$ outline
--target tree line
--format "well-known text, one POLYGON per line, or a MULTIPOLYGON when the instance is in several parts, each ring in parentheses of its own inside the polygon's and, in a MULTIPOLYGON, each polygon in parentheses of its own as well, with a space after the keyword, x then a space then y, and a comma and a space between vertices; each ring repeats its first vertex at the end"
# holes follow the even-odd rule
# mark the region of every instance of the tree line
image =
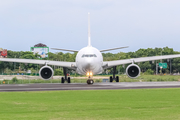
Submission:
MULTIPOLYGON (((180 52, 175 51, 171 48, 166 47, 162 48, 154 48, 140 49, 134 52, 130 52, 124 53, 125 52, 113 53, 102 53, 104 62, 105 61, 119 60, 126 59, 135 58, 153 56, 169 55, 174 54, 180 54, 180 52)), ((11 73, 15 72, 17 73, 22 72, 22 73, 27 71, 30 70, 35 73, 39 71, 40 67, 43 67, 40 65, 32 64, 16 63, 4 62, 0 62, 0 72, 3 73, 11 73)), ((150 61, 146 62, 137 63, 141 69, 141 72, 151 71, 151 72, 153 75, 156 71, 156 63, 163 62, 163 63, 167 63, 168 67, 167 69, 163 69, 162 72, 165 73, 169 74, 170 72, 170 60, 165 59, 165 60, 150 61)), ((67 53, 59 52, 55 53, 49 52, 48 55, 50 57, 46 58, 43 58, 43 60, 63 61, 74 62, 75 62, 75 60, 77 53, 67 53)), ((12 58, 31 59, 41 59, 39 55, 37 54, 34 55, 32 52, 18 51, 14 51, 8 50, 8 58, 12 58)), ((173 58, 175 59, 171 59, 172 67, 172 73, 176 73, 180 71, 180 58, 173 58)), ((128 65, 128 64, 124 65, 121 65, 117 66, 117 73, 125 73, 125 70, 128 65)), ((62 68, 58 66, 51 66, 54 70, 57 69, 62 70, 62 68)), ((112 69, 107 69, 109 70, 104 71, 104 73, 112 73, 112 69)))

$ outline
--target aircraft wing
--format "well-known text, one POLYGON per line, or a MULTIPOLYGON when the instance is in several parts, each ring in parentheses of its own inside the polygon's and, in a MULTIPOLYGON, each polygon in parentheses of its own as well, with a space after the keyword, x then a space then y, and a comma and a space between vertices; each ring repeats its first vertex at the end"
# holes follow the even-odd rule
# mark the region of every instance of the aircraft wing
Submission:
POLYGON ((103 67, 104 69, 119 65, 127 64, 135 62, 134 63, 144 62, 149 61, 159 60, 164 59, 176 58, 180 57, 180 54, 175 54, 177 55, 170 55, 156 56, 148 57, 134 58, 121 60, 111 61, 104 61, 103 63, 103 67))
POLYGON ((10 58, 0 58, 0 61, 8 62, 12 62, 25 63, 39 64, 42 65, 40 64, 45 65, 52 65, 64 67, 71 68, 72 69, 76 67, 76 63, 74 62, 69 62, 57 61, 43 60, 29 59, 24 59, 10 58))
POLYGON ((75 52, 79 52, 77 50, 73 50, 63 49, 56 48, 52 48, 50 49, 57 50, 66 51, 75 52))
POLYGON ((128 48, 128 46, 124 47, 121 47, 108 49, 104 50, 100 50, 100 52, 104 52, 114 50, 126 48, 128 48))

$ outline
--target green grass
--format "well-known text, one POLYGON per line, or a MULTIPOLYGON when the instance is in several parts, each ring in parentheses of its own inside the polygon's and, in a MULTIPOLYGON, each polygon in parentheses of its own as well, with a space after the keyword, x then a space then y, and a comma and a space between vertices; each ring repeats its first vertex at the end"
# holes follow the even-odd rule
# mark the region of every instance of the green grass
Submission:
POLYGON ((0 92, 0 120, 62 120, 66 119, 73 120, 94 120, 94 119, 98 120, 102 119, 103 120, 107 119, 108 120, 116 119, 119 120, 180 120, 180 89, 178 88, 176 89, 147 89, 125 90, 100 90, 68 91, 47 91, 39 92, 0 92))

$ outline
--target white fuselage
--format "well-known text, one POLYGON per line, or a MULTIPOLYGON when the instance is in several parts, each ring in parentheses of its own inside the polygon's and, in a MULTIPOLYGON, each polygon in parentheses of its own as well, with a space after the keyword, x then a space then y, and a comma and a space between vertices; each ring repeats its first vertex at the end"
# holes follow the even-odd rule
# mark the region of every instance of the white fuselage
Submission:
POLYGON ((89 72, 91 72, 93 75, 102 73, 103 69, 102 67, 103 65, 103 58, 101 52, 97 49, 93 47, 89 46, 87 47, 85 47, 81 49, 78 53, 76 57, 76 67, 77 67, 76 71, 78 74, 85 75, 89 72))

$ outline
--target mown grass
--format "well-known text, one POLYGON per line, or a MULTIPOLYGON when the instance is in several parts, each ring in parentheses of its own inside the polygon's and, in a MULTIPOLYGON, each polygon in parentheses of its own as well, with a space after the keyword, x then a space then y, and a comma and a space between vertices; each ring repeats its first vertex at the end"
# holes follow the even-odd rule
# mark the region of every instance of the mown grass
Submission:
POLYGON ((176 89, 147 89, 125 90, 97 90, 71 91, 62 91, 24 92, 0 92, 0 119, 3 120, 66 120, 64 119, 73 120, 101 120, 110 120, 114 119, 121 120, 180 120, 180 89, 178 88, 176 89))

